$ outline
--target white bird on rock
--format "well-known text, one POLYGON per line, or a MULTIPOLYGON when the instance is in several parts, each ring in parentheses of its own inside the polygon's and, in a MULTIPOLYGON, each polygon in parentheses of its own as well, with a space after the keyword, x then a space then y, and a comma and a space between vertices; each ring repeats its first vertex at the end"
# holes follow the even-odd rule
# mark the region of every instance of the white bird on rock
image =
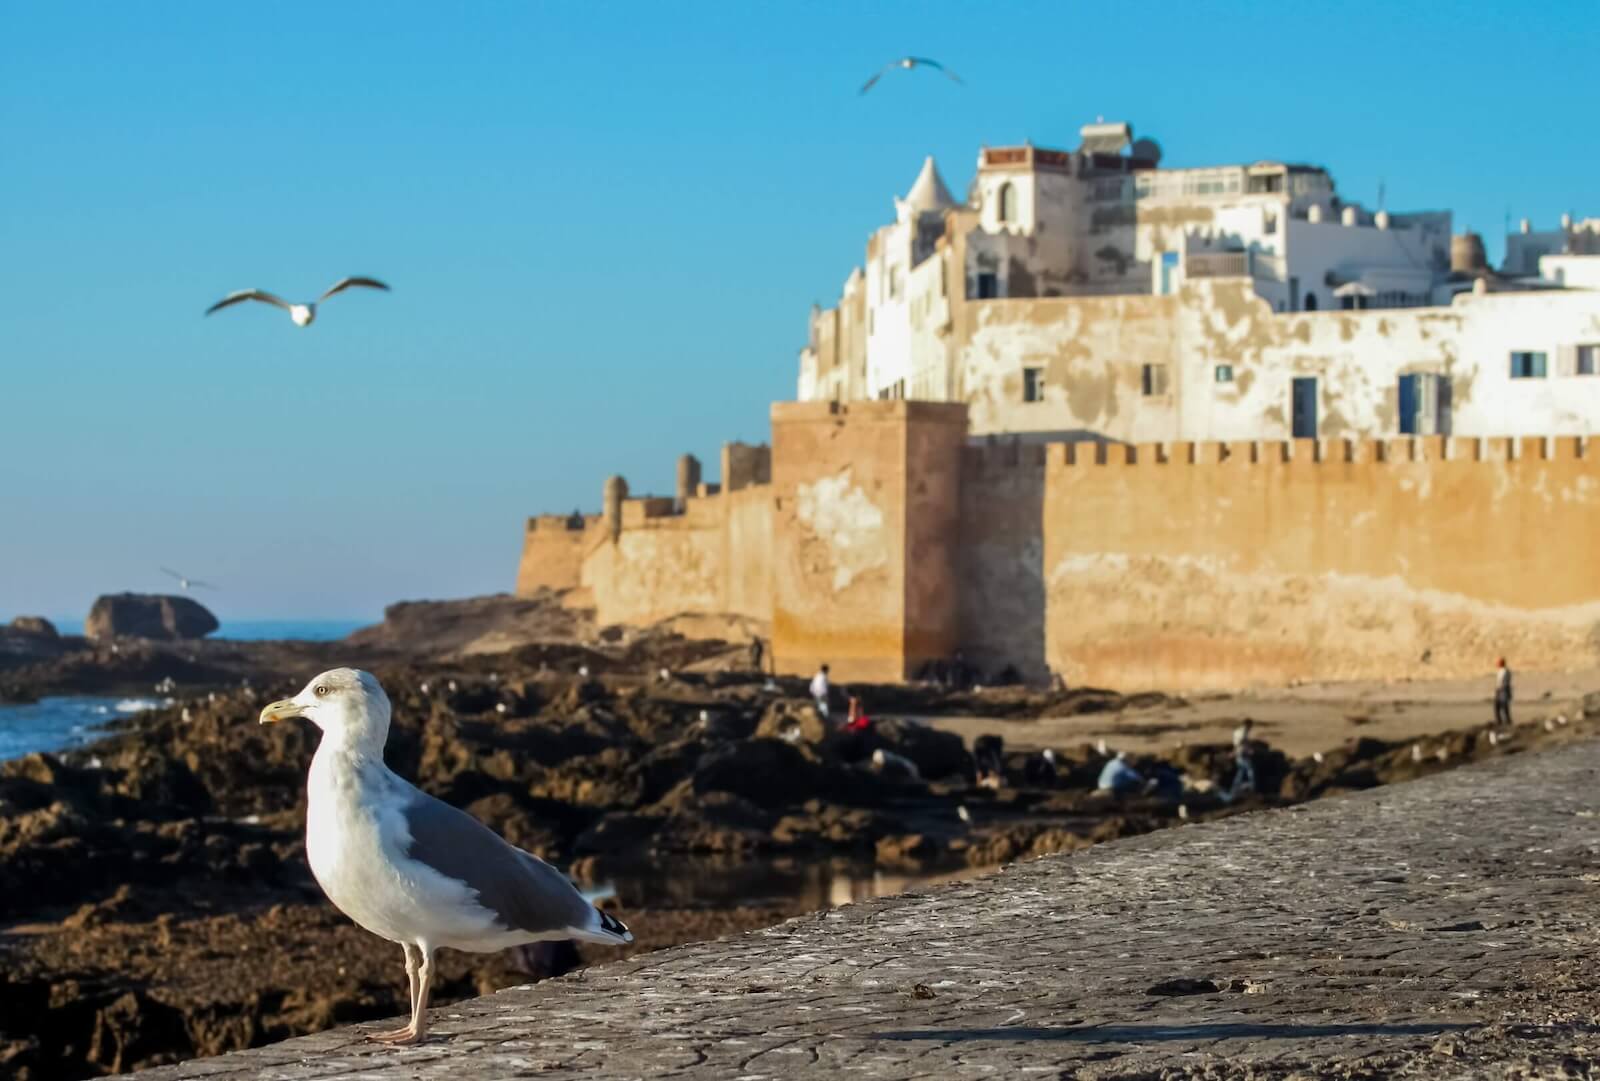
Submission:
POLYGON ((927 67, 938 71, 957 84, 964 85, 960 78, 937 61, 923 57, 907 56, 888 63, 862 86, 859 93, 864 95, 886 74, 895 69, 912 70, 919 66, 927 67))
POLYGON ((572 939, 615 945, 633 941, 625 924, 594 906, 562 873, 538 858, 511 845, 470 816, 418 790, 388 769, 382 758, 392 716, 390 702, 375 676, 343 667, 320 674, 293 698, 273 702, 259 714, 262 725, 297 717, 311 720, 323 733, 309 770, 306 848, 313 875, 336 907, 363 928, 403 947, 411 999, 411 1022, 403 1028, 369 1037, 384 1042, 409 1045, 424 1038, 435 951, 441 947, 488 953, 533 942, 572 939))
POLYGON ((256 301, 274 305, 287 311, 291 319, 297 326, 304 327, 311 325, 316 319, 318 304, 337 294, 353 287, 362 287, 390 291, 390 287, 377 279, 360 276, 351 276, 342 279, 327 290, 315 301, 306 303, 291 303, 265 290, 255 289, 240 290, 230 294, 206 310, 207 316, 219 310, 247 301, 256 301))

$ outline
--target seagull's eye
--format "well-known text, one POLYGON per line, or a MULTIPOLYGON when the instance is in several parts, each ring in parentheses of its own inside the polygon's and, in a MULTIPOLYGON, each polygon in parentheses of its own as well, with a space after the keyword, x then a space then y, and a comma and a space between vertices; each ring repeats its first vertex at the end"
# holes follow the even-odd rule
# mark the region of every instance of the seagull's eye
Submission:
POLYGON ((319 697, 324 697, 330 693, 330 688, 325 685, 319 685, 314 688, 314 694, 319 697))

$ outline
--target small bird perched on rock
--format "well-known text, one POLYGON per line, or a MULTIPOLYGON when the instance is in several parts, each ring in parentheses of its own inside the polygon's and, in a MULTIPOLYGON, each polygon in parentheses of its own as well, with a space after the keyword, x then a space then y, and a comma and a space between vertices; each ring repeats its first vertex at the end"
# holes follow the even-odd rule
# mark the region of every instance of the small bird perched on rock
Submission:
POLYGON ((366 672, 342 667, 320 674, 293 698, 272 702, 259 714, 262 725, 299 717, 313 721, 324 733, 308 773, 307 855, 314 876, 334 905, 364 929, 403 946, 411 1000, 411 1020, 406 1027, 369 1038, 406 1045, 424 1037, 435 950, 444 947, 471 952, 490 952, 536 942, 570 939, 617 945, 633 941, 626 925, 593 905, 562 873, 538 858, 511 845, 470 816, 418 790, 387 768, 382 757, 391 719, 391 703, 376 678, 366 672))
POLYGON ((287 311, 296 326, 307 327, 316 320, 318 304, 341 292, 353 287, 362 287, 388 291, 390 287, 377 279, 360 276, 351 276, 342 279, 327 290, 314 302, 298 303, 289 302, 265 290, 251 289, 240 290, 230 294, 204 312, 207 316, 221 309, 247 301, 255 301, 271 304, 287 311))

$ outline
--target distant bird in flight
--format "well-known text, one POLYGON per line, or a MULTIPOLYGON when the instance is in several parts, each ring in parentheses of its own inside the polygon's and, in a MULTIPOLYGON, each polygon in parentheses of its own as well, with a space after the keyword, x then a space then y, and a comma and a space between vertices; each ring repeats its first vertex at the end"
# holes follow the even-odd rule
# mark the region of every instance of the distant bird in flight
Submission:
POLYGON ((168 575, 178 580, 181 589, 187 592, 194 587, 213 589, 219 588, 214 585, 203 581, 192 579, 166 567, 162 567, 161 570, 168 575))
POLYGON ((353 287, 363 287, 389 291, 391 287, 371 277, 352 276, 344 278, 332 286, 315 301, 308 303, 290 303, 271 293, 257 289, 240 290, 230 294, 205 311, 207 316, 221 309, 246 301, 257 301, 274 305, 287 311, 295 325, 303 327, 309 326, 316 318, 318 304, 339 293, 353 287))
POLYGON ((909 71, 919 66, 924 66, 937 70, 956 83, 964 86, 963 81, 955 74, 936 61, 928 58, 909 56, 891 62, 868 80, 861 88, 860 94, 865 94, 886 74, 894 69, 899 68, 909 71))

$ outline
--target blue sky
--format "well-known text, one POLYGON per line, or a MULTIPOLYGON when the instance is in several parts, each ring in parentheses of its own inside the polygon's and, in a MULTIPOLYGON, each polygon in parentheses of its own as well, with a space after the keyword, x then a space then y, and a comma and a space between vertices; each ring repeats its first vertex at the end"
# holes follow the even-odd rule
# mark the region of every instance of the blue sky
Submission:
POLYGON ((1531 4, 743 4, 122 4, 0 0, 0 4, 0 614, 81 615, 100 591, 164 589, 163 563, 224 586, 205 598, 224 617, 374 617, 388 601, 508 590, 525 514, 597 507, 604 475, 623 472, 635 491, 670 491, 675 455, 692 450, 712 467, 723 440, 766 440, 768 402, 791 395, 810 302, 828 302, 929 152, 955 191, 965 191, 980 144, 1076 145, 1077 126, 1101 114, 1160 140, 1172 166, 1283 158, 1328 165, 1346 197, 1372 202, 1382 181, 1392 209, 1447 208, 1488 235, 1495 256, 1506 211, 1550 226, 1564 209, 1589 214, 1600 163, 1588 86, 1600 8, 1588 0, 1531 4), (255 305, 201 319, 210 301, 246 285, 309 298, 344 273, 378 274, 396 291, 337 298, 309 331, 255 305), (925 72, 897 73, 863 99, 856 88, 883 61, 908 52, 939 57, 965 78, 964 89, 925 72))

